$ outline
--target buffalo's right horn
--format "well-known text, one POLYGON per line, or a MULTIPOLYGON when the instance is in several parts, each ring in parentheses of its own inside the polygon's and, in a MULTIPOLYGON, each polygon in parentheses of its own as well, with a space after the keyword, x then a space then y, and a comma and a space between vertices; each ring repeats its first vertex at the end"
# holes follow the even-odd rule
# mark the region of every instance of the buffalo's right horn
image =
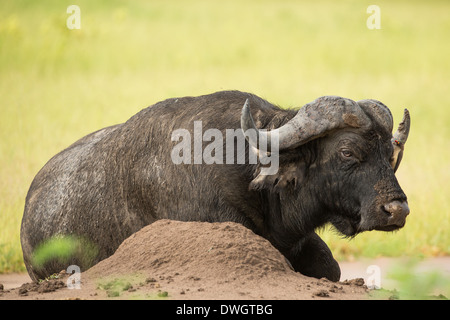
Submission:
POLYGON ((393 145, 394 150, 393 155, 391 159, 391 165, 395 172, 398 168, 403 156, 404 146, 408 138, 410 127, 410 116, 409 111, 405 108, 404 115, 402 121, 399 125, 397 130, 394 134, 391 141, 393 145))
POLYGON ((370 120, 357 103, 352 100, 336 96, 325 96, 319 98, 312 102, 307 104, 300 109, 294 117, 281 127, 268 131, 257 129, 250 111, 249 100, 246 100, 241 113, 241 127, 247 139, 251 145, 259 149, 260 141, 266 141, 268 150, 272 150, 271 141, 271 135, 278 135, 279 150, 295 148, 317 138, 325 135, 333 130, 349 127, 359 128, 370 125, 370 120), (248 129, 256 130, 256 139, 251 135, 245 134, 248 129))

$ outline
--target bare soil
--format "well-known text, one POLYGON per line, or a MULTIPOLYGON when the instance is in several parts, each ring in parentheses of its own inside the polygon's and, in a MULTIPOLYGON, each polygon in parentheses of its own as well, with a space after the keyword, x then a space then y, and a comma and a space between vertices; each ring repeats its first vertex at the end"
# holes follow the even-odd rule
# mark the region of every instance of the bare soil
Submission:
POLYGON ((39 283, 28 282, 14 288, 0 287, 0 299, 181 299, 186 300, 231 299, 368 299, 368 291, 362 278, 341 282, 331 282, 325 279, 310 278, 293 271, 282 254, 266 240, 239 224, 230 222, 223 223, 185 222, 166 220, 160 220, 140 230, 124 241, 114 254, 81 274, 80 283, 76 277, 63 272, 39 283), (67 285, 75 287, 79 284, 80 289, 69 289, 67 285))

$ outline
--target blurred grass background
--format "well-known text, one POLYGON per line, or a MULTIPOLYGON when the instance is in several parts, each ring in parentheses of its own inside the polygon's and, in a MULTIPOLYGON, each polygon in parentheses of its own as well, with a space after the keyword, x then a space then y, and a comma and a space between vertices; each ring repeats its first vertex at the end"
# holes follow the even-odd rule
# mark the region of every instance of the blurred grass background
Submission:
POLYGON ((404 228, 394 233, 368 232, 348 241, 328 229, 321 233, 338 259, 384 256, 437 256, 450 254, 449 224, 450 197, 450 80, 450 1, 335 1, 327 0, 305 1, 233 0, 223 1, 191 0, 82 1, 46 0, 0 0, 0 272, 24 271, 19 234, 26 193, 35 174, 54 155, 81 137, 100 128, 125 121, 141 109, 156 102, 170 97, 205 94, 230 89, 249 91, 285 107, 301 106, 323 95, 340 95, 356 100, 374 97, 390 107, 397 125, 406 106, 411 112, 412 126, 404 157, 397 176, 409 200, 411 213, 404 228), (69 30, 66 26, 67 6, 77 4, 81 10, 81 30, 69 30), (373 3, 381 8, 381 30, 369 30, 365 23, 370 16, 365 9, 373 3))

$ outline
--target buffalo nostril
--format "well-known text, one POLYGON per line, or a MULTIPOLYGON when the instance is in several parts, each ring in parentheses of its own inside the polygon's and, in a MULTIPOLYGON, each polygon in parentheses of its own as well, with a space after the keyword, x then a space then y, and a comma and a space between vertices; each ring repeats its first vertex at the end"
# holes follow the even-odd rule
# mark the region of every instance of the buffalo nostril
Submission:
POLYGON ((387 207, 389 206, 388 205, 383 205, 385 206, 381 206, 382 211, 389 217, 393 216, 392 215, 392 214, 389 210, 391 209, 387 207))
POLYGON ((385 205, 384 206, 385 211, 391 214, 392 215, 403 215, 406 217, 409 213, 410 212, 409 207, 406 201, 402 201, 395 200, 397 201, 393 201, 385 205))

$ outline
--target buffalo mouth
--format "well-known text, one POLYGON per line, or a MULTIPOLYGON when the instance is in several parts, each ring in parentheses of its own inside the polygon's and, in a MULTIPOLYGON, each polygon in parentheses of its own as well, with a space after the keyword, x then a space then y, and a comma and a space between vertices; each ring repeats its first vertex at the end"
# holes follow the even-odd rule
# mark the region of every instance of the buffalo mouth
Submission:
POLYGON ((395 231, 401 228, 401 226, 393 225, 387 225, 389 226, 376 227, 372 230, 383 231, 388 232, 395 231))
POLYGON ((370 222, 363 218, 363 219, 358 218, 358 219, 346 217, 335 217, 331 222, 335 228, 343 235, 347 237, 353 237, 360 233, 367 231, 378 231, 391 232, 396 231, 400 229, 405 225, 405 221, 400 222, 392 224, 387 221, 372 221, 370 222))
POLYGON ((362 225, 361 224, 359 228, 360 232, 365 231, 374 231, 372 230, 378 231, 391 232, 396 231, 400 229, 405 225, 405 221, 401 222, 403 223, 388 223, 390 222, 380 224, 374 223, 373 224, 369 226, 364 226, 362 225))
POLYGON ((391 224, 377 225, 359 229, 362 231, 374 231, 372 230, 378 231, 391 232, 396 231, 402 228, 405 224, 406 223, 401 223, 403 224, 391 224))
POLYGON ((347 237, 353 237, 360 233, 367 231, 378 231, 391 232, 396 231, 404 227, 409 210, 408 209, 400 214, 393 213, 386 210, 384 205, 372 210, 359 209, 357 213, 342 215, 337 215, 331 218, 330 221, 335 228, 343 235, 347 237))

